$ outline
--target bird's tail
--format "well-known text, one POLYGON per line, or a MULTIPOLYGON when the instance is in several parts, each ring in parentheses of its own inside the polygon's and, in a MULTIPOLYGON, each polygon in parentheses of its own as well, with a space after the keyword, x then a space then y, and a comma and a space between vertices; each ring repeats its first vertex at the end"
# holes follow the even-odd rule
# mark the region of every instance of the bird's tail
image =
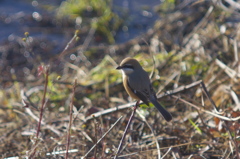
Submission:
POLYGON ((156 99, 152 99, 150 100, 154 106, 158 109, 161 114, 165 119, 165 120, 169 122, 170 121, 172 120, 172 115, 160 105, 156 99))

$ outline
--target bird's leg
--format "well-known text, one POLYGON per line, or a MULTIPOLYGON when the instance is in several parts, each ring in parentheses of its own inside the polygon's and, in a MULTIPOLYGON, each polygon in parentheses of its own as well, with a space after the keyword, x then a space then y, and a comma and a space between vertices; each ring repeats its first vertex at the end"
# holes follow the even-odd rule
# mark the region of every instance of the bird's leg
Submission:
POLYGON ((139 107, 140 100, 137 100, 137 101, 134 107, 134 112, 137 108, 138 107, 139 107))

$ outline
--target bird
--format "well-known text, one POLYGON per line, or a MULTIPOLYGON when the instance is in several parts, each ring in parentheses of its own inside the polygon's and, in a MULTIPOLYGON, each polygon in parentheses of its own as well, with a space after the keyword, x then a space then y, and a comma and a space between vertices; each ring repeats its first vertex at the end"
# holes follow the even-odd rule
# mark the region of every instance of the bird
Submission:
POLYGON ((144 70, 140 64, 136 59, 130 57, 126 57, 128 58, 123 59, 119 66, 115 69, 121 70, 123 79, 123 85, 126 91, 130 97, 139 101, 141 100, 144 103, 149 106, 150 101, 154 106, 155 106, 164 118, 168 122, 172 120, 172 115, 165 109, 161 106, 157 100, 156 94, 153 88, 149 78, 148 73, 144 70))

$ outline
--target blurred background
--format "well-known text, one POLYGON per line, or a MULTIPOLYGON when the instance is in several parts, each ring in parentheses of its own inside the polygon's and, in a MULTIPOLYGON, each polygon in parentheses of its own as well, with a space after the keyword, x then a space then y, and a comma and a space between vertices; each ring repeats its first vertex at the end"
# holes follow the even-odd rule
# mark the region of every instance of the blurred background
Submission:
POLYGON ((145 104, 138 108, 133 121, 127 134, 120 157, 125 158, 157 158, 166 153, 165 158, 239 158, 239 126, 240 106, 239 102, 240 90, 239 81, 240 75, 239 54, 240 2, 236 0, 195 0, 191 1, 186 0, 71 0, 0 0, 0 141, 0 153, 2 158, 18 157, 41 158, 66 158, 66 146, 70 140, 69 158, 79 157, 100 158, 112 158, 115 154, 132 110, 133 100, 129 98, 122 85, 121 73, 115 69, 124 58, 129 56, 137 59, 149 74, 154 88, 158 93, 159 101, 173 116, 173 120, 167 123, 153 107, 148 108, 145 104), (94 145, 114 124, 114 127, 94 149, 88 153, 94 145), (73 116, 70 120, 69 114, 70 110, 73 116), (115 123, 119 118, 121 122, 115 123), (72 123, 71 128, 67 126, 72 123))

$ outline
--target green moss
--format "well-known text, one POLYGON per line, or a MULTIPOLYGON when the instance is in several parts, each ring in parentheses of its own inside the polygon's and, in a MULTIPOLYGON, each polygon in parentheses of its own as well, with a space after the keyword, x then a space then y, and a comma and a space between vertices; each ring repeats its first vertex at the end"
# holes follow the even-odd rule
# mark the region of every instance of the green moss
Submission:
POLYGON ((61 17, 70 17, 73 21, 77 17, 81 17, 83 21, 83 24, 89 25, 91 27, 96 29, 96 31, 102 35, 107 38, 109 43, 114 43, 114 38, 112 32, 117 31, 119 28, 122 22, 118 16, 113 12, 112 11, 111 4, 111 0, 69 0, 64 2, 63 2, 58 11, 58 16, 61 17))

